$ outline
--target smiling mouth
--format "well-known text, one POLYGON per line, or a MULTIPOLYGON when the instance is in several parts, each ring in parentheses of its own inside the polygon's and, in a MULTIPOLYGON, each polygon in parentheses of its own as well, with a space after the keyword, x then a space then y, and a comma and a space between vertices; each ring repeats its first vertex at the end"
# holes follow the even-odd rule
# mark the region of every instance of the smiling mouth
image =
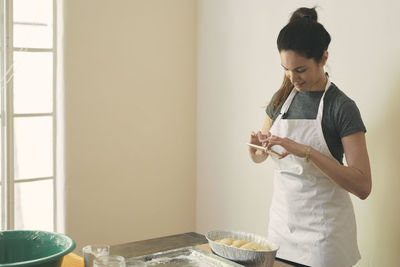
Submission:
POLYGON ((296 87, 300 87, 304 85, 306 83, 304 82, 302 83, 295 83, 294 86, 296 87))

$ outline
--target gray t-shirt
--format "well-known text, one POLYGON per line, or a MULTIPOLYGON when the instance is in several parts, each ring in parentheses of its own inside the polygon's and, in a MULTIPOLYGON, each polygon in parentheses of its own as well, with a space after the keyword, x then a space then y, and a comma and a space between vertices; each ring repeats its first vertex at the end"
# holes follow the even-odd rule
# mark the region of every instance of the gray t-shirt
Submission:
MULTIPOLYGON (((361 115, 354 101, 344 94, 335 84, 331 83, 329 89, 326 93, 324 100, 324 104, 322 120, 322 128, 325 140, 332 155, 343 165, 343 155, 344 151, 341 139, 343 137, 361 131, 366 132, 365 126, 362 120, 361 115)), ((281 119, 315 119, 317 115, 319 103, 324 91, 307 91, 305 92, 297 92, 287 112, 281 119)), ((266 112, 274 122, 280 110, 276 113, 275 112, 275 106, 273 107, 269 104, 266 109, 266 112)), ((272 101, 276 95, 276 92, 271 100, 272 101)))

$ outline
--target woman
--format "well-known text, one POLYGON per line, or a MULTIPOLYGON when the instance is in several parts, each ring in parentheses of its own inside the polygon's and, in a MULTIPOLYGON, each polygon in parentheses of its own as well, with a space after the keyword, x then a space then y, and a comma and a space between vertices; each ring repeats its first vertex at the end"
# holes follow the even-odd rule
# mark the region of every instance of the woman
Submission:
MULTIPOLYGON (((317 22, 317 14, 314 8, 300 8, 294 12, 289 23, 280 31, 277 41, 278 48, 285 77, 282 86, 274 95, 266 110, 267 116, 261 132, 251 134, 250 142, 278 152, 281 156, 271 156, 275 163, 274 191, 270 211, 270 220, 268 230, 269 239, 281 245, 276 257, 297 266, 330 267, 347 267, 355 264, 360 258, 357 243, 355 216, 349 192, 364 200, 371 192, 371 173, 365 138, 366 131, 356 104, 341 91, 329 79, 323 68, 328 58, 328 48, 330 41, 330 35, 321 24, 317 22), (343 165, 343 154, 345 155, 347 166, 343 165)), ((257 163, 263 162, 268 157, 268 153, 249 147, 250 158, 257 163)))

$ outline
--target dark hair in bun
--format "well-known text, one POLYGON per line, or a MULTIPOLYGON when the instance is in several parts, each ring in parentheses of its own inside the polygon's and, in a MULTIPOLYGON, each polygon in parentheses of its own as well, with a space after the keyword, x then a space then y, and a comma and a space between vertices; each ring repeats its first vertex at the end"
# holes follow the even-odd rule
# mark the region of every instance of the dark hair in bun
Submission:
POLYGON ((331 40, 329 33, 325 29, 318 21, 318 17, 315 8, 305 8, 303 7, 296 10, 292 15, 289 22, 280 32, 277 40, 277 44, 279 52, 283 50, 291 50, 308 58, 313 58, 316 62, 320 62, 325 51, 327 50, 331 40))
POLYGON ((312 20, 316 22, 318 21, 318 16, 314 6, 314 8, 308 8, 302 7, 300 8, 299 8, 295 11, 293 13, 289 21, 289 23, 302 18, 307 18, 312 20))

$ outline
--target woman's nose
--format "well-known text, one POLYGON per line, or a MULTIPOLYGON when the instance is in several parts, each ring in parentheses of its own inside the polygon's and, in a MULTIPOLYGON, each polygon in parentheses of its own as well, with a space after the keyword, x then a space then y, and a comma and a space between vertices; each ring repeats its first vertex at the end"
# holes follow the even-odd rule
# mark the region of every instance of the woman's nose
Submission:
POLYGON ((299 75, 293 72, 291 72, 290 76, 290 80, 293 84, 297 82, 298 80, 299 82, 299 75))
POLYGON ((298 78, 296 74, 291 71, 289 71, 288 73, 287 71, 287 76, 290 80, 292 83, 296 82, 298 78))

